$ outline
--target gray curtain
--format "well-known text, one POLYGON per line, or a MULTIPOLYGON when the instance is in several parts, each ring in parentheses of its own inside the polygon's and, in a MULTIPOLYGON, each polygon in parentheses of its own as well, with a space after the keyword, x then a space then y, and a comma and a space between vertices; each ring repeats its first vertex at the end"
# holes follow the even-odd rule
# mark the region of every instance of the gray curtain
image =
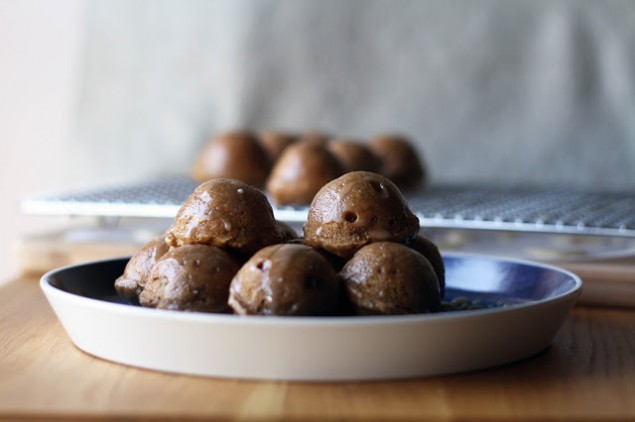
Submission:
POLYGON ((88 21, 81 90, 77 111, 75 171, 105 176, 136 176, 187 172, 200 146, 211 133, 232 128, 304 130, 319 129, 337 135, 363 139, 380 132, 395 131, 411 136, 428 166, 433 183, 481 183, 565 186, 604 190, 635 189, 635 1, 447 1, 331 0, 125 1, 99 0, 87 2, 88 21))

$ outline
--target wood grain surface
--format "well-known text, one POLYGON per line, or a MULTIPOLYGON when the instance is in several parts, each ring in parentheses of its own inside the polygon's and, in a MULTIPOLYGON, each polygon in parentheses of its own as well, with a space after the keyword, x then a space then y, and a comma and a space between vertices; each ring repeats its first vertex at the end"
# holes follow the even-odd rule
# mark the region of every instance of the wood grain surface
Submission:
MULTIPOLYGON (((0 419, 146 419, 283 420, 487 420, 491 421, 514 420, 635 420, 635 311, 622 309, 575 307, 550 348, 541 354, 522 362, 479 372, 403 381, 351 383, 302 383, 243 381, 173 375, 128 367, 95 358, 75 348, 50 309, 34 278, 24 278, 8 283, 0 289, 0 419)), ((470 346, 465 344, 465 353, 470 353, 470 346)))

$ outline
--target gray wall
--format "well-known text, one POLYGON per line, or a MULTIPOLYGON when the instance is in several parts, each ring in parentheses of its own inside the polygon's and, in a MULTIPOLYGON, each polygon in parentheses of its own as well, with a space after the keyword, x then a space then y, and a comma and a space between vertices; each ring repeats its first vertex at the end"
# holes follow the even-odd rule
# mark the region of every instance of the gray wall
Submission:
POLYGON ((635 2, 627 1, 267 1, 126 1, 96 0, 88 3, 74 146, 77 158, 69 171, 94 177, 129 176, 186 172, 208 134, 236 127, 259 129, 322 129, 336 134, 364 138, 383 131, 399 131, 410 135, 425 158, 435 183, 469 182, 555 185, 604 189, 635 189, 635 2))

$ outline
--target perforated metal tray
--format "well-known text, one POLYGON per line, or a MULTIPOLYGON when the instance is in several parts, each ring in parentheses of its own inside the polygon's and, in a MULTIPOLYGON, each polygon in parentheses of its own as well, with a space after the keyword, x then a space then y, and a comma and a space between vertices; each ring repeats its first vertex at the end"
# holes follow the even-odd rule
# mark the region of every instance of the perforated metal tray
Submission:
MULTIPOLYGON (((423 190, 406 195, 410 206, 420 219, 422 227, 516 231, 635 237, 635 194, 624 192, 591 192, 556 189, 513 187, 453 186, 431 186, 423 190)), ((187 177, 164 177, 133 183, 93 186, 53 193, 30 195, 21 202, 22 211, 27 214, 116 217, 156 217, 173 218, 182 203, 198 185, 187 177)), ((307 207, 274 207, 274 213, 277 219, 289 222, 301 222, 306 220, 307 207)))

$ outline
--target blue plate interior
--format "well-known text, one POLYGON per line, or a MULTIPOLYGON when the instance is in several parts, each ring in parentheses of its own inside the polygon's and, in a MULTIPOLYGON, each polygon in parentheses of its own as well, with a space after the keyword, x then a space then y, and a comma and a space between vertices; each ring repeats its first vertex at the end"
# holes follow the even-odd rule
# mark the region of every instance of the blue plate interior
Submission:
MULTIPOLYGON (((495 302, 509 305, 540 301, 563 295, 575 289, 578 284, 577 279, 567 272, 543 265, 520 261, 478 256, 448 254, 444 256, 446 271, 446 301, 459 297, 466 297, 471 300, 479 299, 485 302, 495 302)), ((82 264, 54 271, 45 276, 49 284, 66 292, 80 296, 115 303, 128 303, 118 297, 114 289, 114 281, 124 270, 128 257, 82 264)))
POLYGON ((504 260, 484 257, 458 256, 444 258, 448 288, 446 299, 458 294, 464 294, 471 298, 478 298, 501 301, 507 303, 520 303, 530 301, 539 301, 559 296, 571 291, 576 287, 577 283, 576 279, 566 272, 557 270, 552 267, 522 261, 504 260))

